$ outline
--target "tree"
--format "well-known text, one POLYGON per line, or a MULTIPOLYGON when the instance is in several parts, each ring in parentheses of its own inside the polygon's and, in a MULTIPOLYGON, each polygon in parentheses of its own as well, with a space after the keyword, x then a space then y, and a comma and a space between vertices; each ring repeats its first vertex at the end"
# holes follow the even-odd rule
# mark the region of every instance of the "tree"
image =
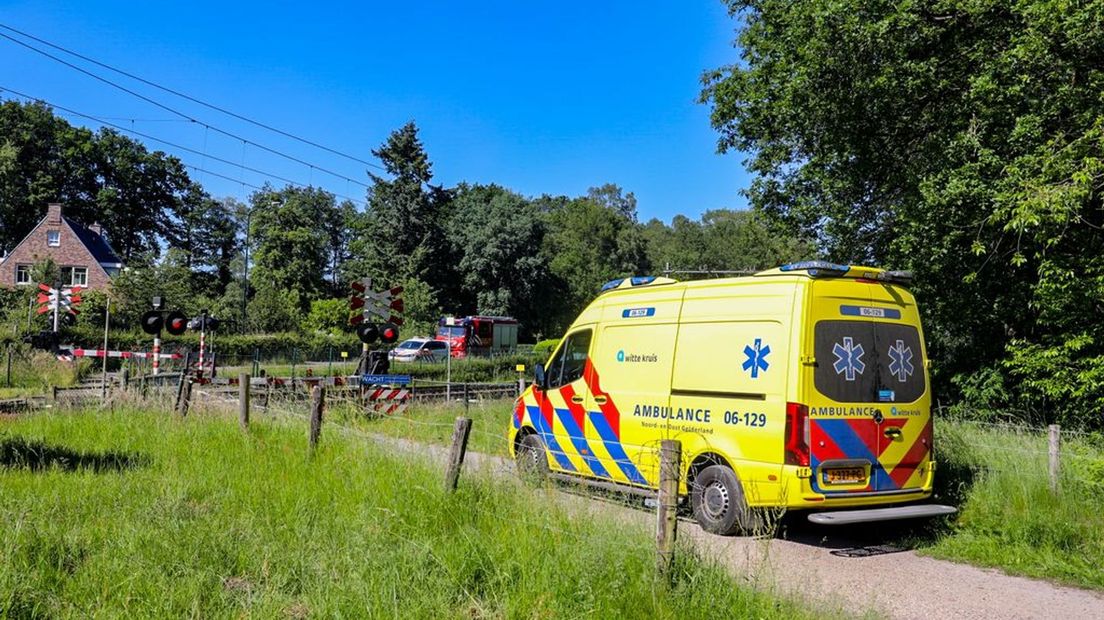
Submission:
POLYGON ((16 101, 0 102, 0 135, 3 139, 0 155, 0 254, 10 250, 29 233, 45 213, 48 202, 64 202, 68 213, 83 221, 81 215, 92 212, 97 183, 93 165, 95 148, 93 133, 85 129, 72 127, 43 104, 23 104, 16 101))
POLYGON ((596 187, 588 188, 587 198, 593 202, 616 212, 633 222, 637 221, 636 207, 637 203, 635 196, 631 191, 624 195, 622 188, 615 184, 609 183, 596 187))
POLYGON ((544 311, 552 303, 545 295, 551 275, 548 266, 539 251, 545 237, 545 225, 538 210, 525 198, 496 185, 487 186, 463 184, 456 189, 452 209, 453 214, 448 224, 447 235, 453 246, 453 255, 458 256, 457 270, 467 297, 461 302, 447 308, 454 313, 467 314, 474 310, 481 314, 513 316, 519 320, 523 329, 530 332, 542 324, 544 311))
POLYGON ((179 221, 170 232, 170 246, 184 251, 197 289, 214 296, 223 295, 233 276, 230 265, 240 250, 238 213, 240 206, 232 199, 221 201, 215 200, 197 184, 193 184, 185 194, 175 212, 179 221))
POLYGON ((561 329, 566 327, 575 314, 595 297, 604 283, 616 277, 646 274, 649 268, 643 237, 638 227, 629 219, 619 212, 588 199, 577 199, 569 201, 547 215, 547 232, 543 249, 543 257, 555 277, 565 284, 566 291, 557 303, 546 308, 549 315, 558 317, 557 325, 561 329))
POLYGON ((95 140, 94 169, 98 183, 94 201, 95 213, 81 213, 77 219, 83 221, 98 220, 108 232, 113 247, 127 263, 139 255, 156 256, 160 253, 160 241, 175 234, 173 216, 192 185, 180 161, 159 151, 151 153, 144 146, 109 129, 101 129, 95 140))
POLYGON ((363 216, 354 221, 355 233, 349 244, 350 260, 346 262, 346 275, 353 278, 368 276, 384 281, 399 281, 415 278, 422 280, 436 291, 452 286, 451 260, 443 230, 444 215, 449 201, 449 192, 431 184, 432 172, 430 161, 419 138, 416 125, 412 121, 392 133, 381 147, 372 152, 380 159, 391 179, 370 173, 373 184, 368 193, 368 206, 363 216))
POLYGON ((1056 6, 1043 0, 923 3, 756 0, 727 3, 740 22, 741 62, 706 74, 702 98, 710 103, 721 150, 739 149, 750 153, 749 167, 757 176, 748 194, 755 208, 803 235, 812 236, 833 260, 873 262, 916 272, 914 287, 923 308, 940 390, 969 385, 977 369, 992 369, 983 376, 1005 378, 1021 404, 1043 407, 1059 418, 1104 405, 1100 366, 1104 353, 1104 328, 1098 318, 1104 304, 1095 278, 1104 268, 1104 207, 1102 203, 1104 130, 1098 96, 1104 89, 1104 40, 1098 35, 1104 4, 1093 2, 1056 6), (1059 306, 1076 290, 1084 302, 1059 306), (1038 382, 1061 377, 1046 390, 1038 382))
MULTIPOLYGON (((294 292, 300 312, 307 312, 311 301, 324 297, 328 287, 326 279, 331 259, 329 248, 330 238, 323 223, 340 216, 333 194, 314 188, 286 187, 279 191, 268 186, 250 196, 251 214, 250 231, 254 265, 251 275, 259 296, 262 290, 294 292)), ((278 301, 272 294, 266 297, 264 308, 285 307, 288 302, 282 296, 278 301)))

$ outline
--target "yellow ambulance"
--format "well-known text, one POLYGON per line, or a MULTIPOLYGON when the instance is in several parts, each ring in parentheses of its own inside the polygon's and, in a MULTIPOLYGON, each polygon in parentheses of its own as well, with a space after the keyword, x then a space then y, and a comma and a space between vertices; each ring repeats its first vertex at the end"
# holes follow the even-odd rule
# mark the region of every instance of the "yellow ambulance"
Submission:
POLYGON ((659 443, 666 438, 682 442, 681 497, 688 497, 695 517, 704 530, 725 535, 755 528, 762 508, 818 509, 809 519, 821 523, 845 523, 949 514, 954 508, 914 503, 930 497, 935 469, 927 356, 915 300, 907 289, 909 273, 807 260, 745 277, 679 282, 668 278, 636 277, 611 281, 571 326, 546 364, 536 368, 536 380, 516 402, 509 432, 512 455, 525 475, 547 475, 647 495, 658 486, 659 443))

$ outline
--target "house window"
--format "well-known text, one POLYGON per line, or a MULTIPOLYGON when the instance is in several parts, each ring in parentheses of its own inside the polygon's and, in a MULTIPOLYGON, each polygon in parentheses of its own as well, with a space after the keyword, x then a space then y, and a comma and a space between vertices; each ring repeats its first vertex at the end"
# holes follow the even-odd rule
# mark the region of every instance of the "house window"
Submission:
POLYGON ((17 265, 15 273, 15 283, 18 285, 24 285, 31 284, 31 265, 17 265))
POLYGON ((47 230, 47 240, 48 246, 56 247, 60 246, 60 230, 47 230))
POLYGON ((87 286, 87 279, 88 271, 86 267, 63 267, 61 270, 61 278, 62 282, 69 286, 87 286))

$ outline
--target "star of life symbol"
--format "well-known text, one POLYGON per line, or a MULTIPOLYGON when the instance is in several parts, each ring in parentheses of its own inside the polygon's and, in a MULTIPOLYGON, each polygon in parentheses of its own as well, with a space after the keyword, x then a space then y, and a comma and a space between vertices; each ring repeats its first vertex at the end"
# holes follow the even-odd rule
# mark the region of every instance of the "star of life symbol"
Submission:
POLYGON ((743 371, 750 371, 750 376, 754 379, 758 377, 760 370, 765 371, 769 368, 769 362, 766 361, 766 356, 770 354, 771 350, 769 345, 763 346, 761 338, 755 338, 753 345, 746 345, 743 351, 747 358, 742 365, 743 371))
POLYGON ((865 352, 862 345, 854 345, 852 337, 844 337, 842 343, 836 343, 833 348, 833 352, 836 358, 833 366, 837 374, 843 374, 846 381, 855 381, 856 377, 856 373, 860 375, 863 374, 866 365, 861 359, 865 352))
POLYGON ((910 347, 906 347, 903 340, 896 340, 895 346, 889 349, 889 354, 891 361, 889 367, 890 373, 896 376, 900 382, 906 382, 908 377, 914 373, 914 367, 912 363, 913 354, 910 347))

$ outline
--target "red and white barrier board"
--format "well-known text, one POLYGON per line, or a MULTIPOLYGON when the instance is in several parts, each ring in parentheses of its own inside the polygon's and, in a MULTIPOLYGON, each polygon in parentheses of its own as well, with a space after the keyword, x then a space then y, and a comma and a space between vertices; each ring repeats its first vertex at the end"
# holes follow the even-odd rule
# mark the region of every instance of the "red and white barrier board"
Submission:
MULTIPOLYGON (((72 357, 95 357, 100 358, 104 357, 130 359, 130 358, 143 359, 153 357, 154 353, 142 352, 116 351, 93 349, 71 349, 67 350, 63 349, 60 354, 72 357)), ((160 353, 156 356, 160 359, 182 359, 183 355, 177 354, 160 353)))
POLYGON ((391 415, 403 413, 408 406, 411 395, 410 389, 404 388, 376 387, 368 387, 365 392, 367 404, 366 408, 378 415, 391 415))

